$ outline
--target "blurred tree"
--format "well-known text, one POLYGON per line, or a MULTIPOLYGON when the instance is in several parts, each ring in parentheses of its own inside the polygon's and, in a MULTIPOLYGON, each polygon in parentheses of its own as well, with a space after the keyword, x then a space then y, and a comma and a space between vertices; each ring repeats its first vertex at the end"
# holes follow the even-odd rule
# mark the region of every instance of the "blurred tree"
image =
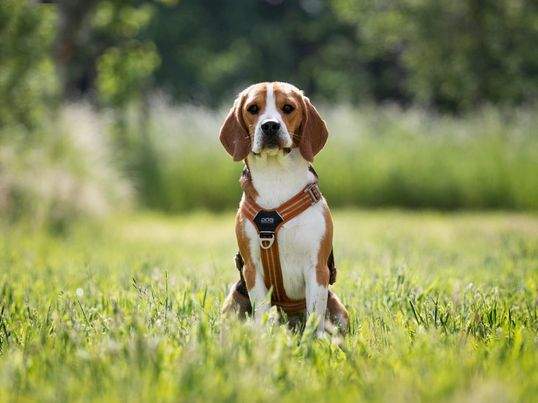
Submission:
POLYGON ((160 89, 177 101, 218 105, 232 93, 250 83, 262 80, 284 80, 294 82, 316 98, 334 102, 393 101, 404 103, 417 102, 443 110, 462 111, 483 103, 520 103, 537 98, 538 57, 532 46, 538 40, 537 3, 530 0, 464 0, 456 2, 448 0, 256 0, 84 0, 58 0, 60 20, 56 54, 64 85, 64 94, 72 97, 95 92, 102 104, 116 107, 144 95, 151 89, 160 89))
POLYGON ((343 101, 348 100, 356 101, 370 96, 368 66, 358 51, 354 24, 339 20, 327 2, 318 0, 288 1, 247 1, 183 0, 174 6, 160 4, 147 33, 155 42, 163 61, 156 74, 158 86, 179 101, 202 103, 216 106, 224 99, 229 100, 231 92, 237 91, 249 83, 268 80, 280 80, 293 82, 312 94, 322 95, 326 99, 343 101))
POLYGON ((58 0, 59 27, 57 36, 56 59, 61 73, 65 97, 77 97, 94 89, 102 105, 121 108, 140 98, 142 88, 147 87, 147 82, 158 65, 159 57, 150 38, 144 37, 143 32, 153 15, 153 2, 147 1, 117 0, 58 0))
POLYGON ((154 153, 147 134, 147 123, 149 119, 148 98, 153 87, 152 76, 160 61, 157 51, 151 39, 144 34, 145 28, 153 16, 154 1, 134 0, 56 0, 59 18, 58 31, 56 43, 56 62, 61 79, 64 99, 77 99, 84 95, 94 95, 91 97, 99 106, 111 109, 114 122, 111 135, 116 151, 117 159, 122 162, 126 171, 138 173, 137 178, 143 194, 152 194, 151 188, 158 179, 154 153), (139 119, 129 120, 127 114, 134 109, 139 119))
MULTIPOLYGON (((160 60, 153 43, 149 40, 142 37, 141 32, 150 20, 153 12, 152 6, 143 2, 137 6, 133 6, 133 1, 119 0, 101 0, 97 6, 90 22, 93 42, 101 44, 95 58, 96 84, 98 99, 102 105, 111 107, 116 111, 117 123, 117 136, 120 142, 119 149, 129 148, 128 139, 129 135, 126 125, 126 114, 129 106, 136 106, 140 108, 143 115, 149 112, 145 107, 151 88, 151 77, 160 60)), ((142 126, 147 119, 140 119, 142 126)))
POLYGON ((58 25, 56 39, 55 59, 61 81, 63 96, 68 98, 77 95, 88 89, 88 81, 86 76, 83 72, 85 66, 92 65, 83 63, 84 60, 88 61, 91 52, 89 52, 88 17, 98 4, 98 0, 57 0, 58 25))
POLYGON ((49 0, 53 5, 39 4, 37 0, 1 0, 0 5, 0 122, 22 122, 28 126, 47 110, 56 88, 56 75, 51 61, 54 56, 64 98, 71 99, 89 95, 103 106, 113 107, 120 118, 130 103, 145 104, 144 98, 157 89, 170 95, 177 101, 219 105, 233 93, 249 83, 264 80, 282 80, 294 82, 314 97, 332 102, 395 101, 402 103, 416 102, 448 111, 462 111, 484 103, 521 103, 536 99, 538 84, 538 53, 534 48, 538 38, 538 2, 527 0, 303 0, 296 1, 274 0, 49 0))
POLYGON ((147 125, 150 119, 149 97, 153 87, 153 74, 160 62, 160 58, 151 39, 144 35, 145 28, 153 16, 154 10, 153 2, 145 1, 111 0, 106 1, 100 0, 91 19, 92 35, 95 42, 102 44, 100 52, 96 59, 96 87, 98 99, 102 105, 113 108, 115 119, 115 126, 113 130, 113 137, 119 158, 124 163, 126 172, 135 173, 137 185, 140 189, 146 205, 152 205, 151 199, 161 180, 157 162, 157 156, 150 138, 147 125), (129 126, 128 114, 130 109, 135 109, 138 119, 131 120, 137 126, 129 126))
POLYGON ((533 49, 538 40, 538 3, 528 0, 465 0, 461 1, 441 0, 382 0, 368 1, 332 0, 333 7, 342 19, 355 23, 369 58, 389 56, 397 56, 397 63, 404 69, 406 78, 405 90, 413 100, 445 110, 454 111, 465 110, 483 103, 518 103, 536 98, 538 85, 538 53, 533 49))
POLYGON ((51 55, 55 31, 55 13, 51 6, 45 5, 37 6, 26 0, 1 0, 0 6, 0 127, 21 125, 27 129, 34 129, 40 123, 50 110, 53 103, 57 88, 57 83, 53 61, 51 55))

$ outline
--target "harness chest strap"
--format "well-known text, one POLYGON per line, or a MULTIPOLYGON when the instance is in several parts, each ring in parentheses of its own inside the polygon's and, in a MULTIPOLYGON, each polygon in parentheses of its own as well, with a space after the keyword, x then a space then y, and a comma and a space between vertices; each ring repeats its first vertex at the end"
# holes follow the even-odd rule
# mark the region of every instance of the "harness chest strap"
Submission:
POLYGON ((318 184, 315 182, 306 187, 297 194, 277 208, 273 210, 264 210, 251 198, 247 194, 241 206, 241 210, 245 217, 254 224, 258 232, 262 264, 264 271, 264 281, 267 288, 273 287, 272 300, 272 304, 281 307, 286 313, 295 313, 304 310, 306 306, 306 299, 296 300, 290 299, 286 294, 283 283, 278 244, 278 232, 282 224, 292 219, 300 214, 319 201, 322 197, 318 184))

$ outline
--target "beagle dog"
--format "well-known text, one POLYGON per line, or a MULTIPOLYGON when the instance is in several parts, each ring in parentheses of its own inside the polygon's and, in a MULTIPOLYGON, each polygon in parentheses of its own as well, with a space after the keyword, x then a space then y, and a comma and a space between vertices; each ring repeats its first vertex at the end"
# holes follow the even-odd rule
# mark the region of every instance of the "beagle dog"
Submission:
POLYGON ((327 318, 344 333, 349 325, 348 313, 336 295, 328 289, 332 275, 328 262, 332 262, 332 248, 333 226, 330 210, 317 185, 317 176, 311 165, 315 156, 325 145, 328 135, 326 124, 304 93, 291 84, 280 82, 265 82, 250 86, 239 94, 220 131, 220 141, 235 161, 244 160, 246 166, 240 181, 244 192, 236 218, 236 234, 239 250, 238 257, 241 281, 231 289, 224 303, 223 313, 237 312, 242 316, 252 311, 257 322, 274 304, 289 315, 316 315, 318 336, 324 335, 327 318))

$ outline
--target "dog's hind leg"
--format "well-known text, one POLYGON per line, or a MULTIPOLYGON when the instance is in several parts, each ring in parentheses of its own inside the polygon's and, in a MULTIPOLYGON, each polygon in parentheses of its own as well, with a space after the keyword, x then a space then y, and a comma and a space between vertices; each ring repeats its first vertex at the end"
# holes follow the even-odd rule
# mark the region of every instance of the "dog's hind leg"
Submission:
POLYGON ((251 304, 248 295, 242 295, 240 288, 242 286, 242 282, 240 281, 232 286, 223 304, 222 311, 221 311, 224 316, 232 314, 237 314, 240 319, 246 318, 246 316, 251 314, 251 304))
POLYGON ((346 309, 337 296, 334 292, 330 291, 328 292, 327 307, 327 311, 329 319, 333 325, 338 327, 341 333, 344 335, 349 331, 349 315, 346 309))
POLYGON ((244 262, 240 253, 238 252, 235 257, 235 265, 240 275, 240 280, 231 287, 227 296, 224 301, 221 313, 225 316, 233 313, 237 314, 240 319, 245 319, 247 315, 251 315, 252 308, 248 294, 245 280, 243 276, 244 262))

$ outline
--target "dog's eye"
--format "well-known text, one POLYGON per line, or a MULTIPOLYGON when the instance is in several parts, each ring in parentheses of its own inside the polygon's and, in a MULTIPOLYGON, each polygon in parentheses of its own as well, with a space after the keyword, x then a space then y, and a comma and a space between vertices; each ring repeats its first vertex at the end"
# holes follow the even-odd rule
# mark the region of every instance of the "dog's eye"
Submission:
POLYGON ((252 114, 255 115, 259 112, 259 109, 257 105, 255 103, 247 108, 247 111, 252 114))
POLYGON ((289 114, 295 109, 292 105, 288 104, 285 104, 282 109, 282 110, 285 114, 289 114))

